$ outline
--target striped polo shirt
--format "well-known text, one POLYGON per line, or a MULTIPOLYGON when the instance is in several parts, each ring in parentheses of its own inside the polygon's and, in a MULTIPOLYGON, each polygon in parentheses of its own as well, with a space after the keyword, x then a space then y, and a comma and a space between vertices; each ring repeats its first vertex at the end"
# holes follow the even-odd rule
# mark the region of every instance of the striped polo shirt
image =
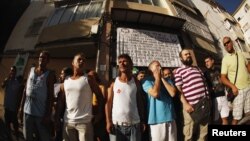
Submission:
POLYGON ((190 67, 186 66, 182 66, 176 70, 175 76, 175 80, 176 86, 180 86, 182 89, 184 96, 189 104, 193 105, 197 103, 201 98, 205 96, 206 92, 207 89, 203 79, 204 78, 203 75, 202 71, 197 67, 193 67, 193 66, 190 67))

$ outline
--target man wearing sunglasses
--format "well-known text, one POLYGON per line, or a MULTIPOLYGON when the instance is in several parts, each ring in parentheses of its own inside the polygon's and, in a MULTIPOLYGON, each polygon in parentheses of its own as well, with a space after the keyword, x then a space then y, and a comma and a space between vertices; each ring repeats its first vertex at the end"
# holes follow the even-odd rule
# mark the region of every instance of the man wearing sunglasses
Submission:
POLYGON ((243 115, 243 111, 244 109, 244 113, 250 112, 250 74, 249 76, 250 68, 250 64, 241 52, 237 52, 235 51, 233 46, 233 42, 230 37, 223 37, 223 42, 225 49, 228 53, 223 58, 222 62, 221 75, 221 79, 224 84, 228 87, 231 88, 235 96, 236 96, 233 102, 233 120, 231 124, 236 125, 243 115))

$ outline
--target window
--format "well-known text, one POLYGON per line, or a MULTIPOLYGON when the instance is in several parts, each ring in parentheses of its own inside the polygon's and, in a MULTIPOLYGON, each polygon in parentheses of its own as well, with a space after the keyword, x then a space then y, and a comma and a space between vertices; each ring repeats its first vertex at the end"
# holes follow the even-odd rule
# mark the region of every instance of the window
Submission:
POLYGON ((230 21, 226 19, 224 22, 224 26, 225 26, 227 30, 230 30, 232 26, 230 21))
POLYGON ((246 23, 242 28, 244 32, 248 32, 247 31, 250 27, 248 23, 246 23))
POLYGON ((39 35, 41 27, 42 27, 43 23, 46 18, 47 17, 41 17, 34 19, 30 26, 29 26, 28 30, 25 35, 26 37, 30 37, 39 35))
POLYGON ((249 11, 250 7, 247 3, 244 7, 245 12, 247 13, 249 11))
POLYGON ((103 10, 103 3, 106 1, 102 1, 102 0, 100 1, 92 1, 88 3, 82 3, 74 5, 68 6, 64 6, 57 8, 53 14, 49 19, 47 23, 47 26, 58 25, 56 24, 66 23, 74 21, 78 21, 82 19, 86 19, 96 17, 101 17, 103 10))
POLYGON ((244 41, 240 39, 237 39, 235 40, 237 44, 239 50, 244 52, 248 52, 245 41, 244 41))
POLYGON ((151 0, 141 0, 143 4, 153 5, 153 1, 151 0))

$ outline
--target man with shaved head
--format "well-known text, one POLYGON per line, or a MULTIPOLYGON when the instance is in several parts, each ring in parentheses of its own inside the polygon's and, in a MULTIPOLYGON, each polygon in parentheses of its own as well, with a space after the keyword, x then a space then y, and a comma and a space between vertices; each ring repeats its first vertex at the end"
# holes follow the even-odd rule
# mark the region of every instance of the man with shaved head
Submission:
POLYGON ((231 124, 236 125, 243 115, 243 109, 245 113, 250 112, 250 77, 249 72, 250 68, 250 64, 241 52, 236 52, 233 46, 233 42, 230 37, 224 37, 223 40, 223 44, 225 48, 225 50, 229 53, 224 56, 222 61, 221 78, 222 82, 228 87, 231 88, 235 98, 233 102, 233 120, 231 124))

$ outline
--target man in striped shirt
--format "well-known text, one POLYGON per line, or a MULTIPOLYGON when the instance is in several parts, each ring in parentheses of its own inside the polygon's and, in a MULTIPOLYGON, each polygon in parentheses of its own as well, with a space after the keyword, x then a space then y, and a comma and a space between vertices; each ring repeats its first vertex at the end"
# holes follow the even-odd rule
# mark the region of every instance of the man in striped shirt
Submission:
POLYGON ((201 71, 198 67, 192 65, 193 61, 191 57, 190 51, 186 49, 184 49, 180 52, 179 56, 183 64, 183 66, 182 66, 176 70, 175 77, 176 86, 180 92, 180 99, 183 105, 183 109, 184 125, 183 132, 185 137, 185 141, 188 140, 195 140, 197 139, 194 139, 194 133, 198 133, 200 134, 196 137, 200 138, 198 140, 206 140, 208 120, 201 123, 195 123, 192 118, 191 119, 190 113, 194 111, 193 105, 197 103, 206 95, 207 91, 206 85, 204 81, 203 73, 201 71), (196 131, 193 129, 196 129, 200 131, 196 131))

